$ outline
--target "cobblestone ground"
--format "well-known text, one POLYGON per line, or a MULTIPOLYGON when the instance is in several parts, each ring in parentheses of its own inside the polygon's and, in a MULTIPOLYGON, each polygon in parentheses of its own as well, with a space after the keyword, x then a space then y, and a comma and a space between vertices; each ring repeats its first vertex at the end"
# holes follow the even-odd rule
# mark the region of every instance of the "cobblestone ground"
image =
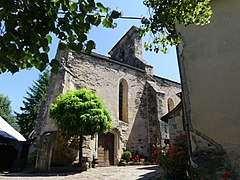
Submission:
POLYGON ((64 179, 69 180, 163 180, 163 171, 157 166, 147 165, 149 166, 134 166, 116 167, 118 166, 103 167, 93 168, 87 171, 81 173, 67 174, 30 174, 16 173, 0 175, 0 180, 41 180, 45 179, 54 180, 60 180, 64 179))

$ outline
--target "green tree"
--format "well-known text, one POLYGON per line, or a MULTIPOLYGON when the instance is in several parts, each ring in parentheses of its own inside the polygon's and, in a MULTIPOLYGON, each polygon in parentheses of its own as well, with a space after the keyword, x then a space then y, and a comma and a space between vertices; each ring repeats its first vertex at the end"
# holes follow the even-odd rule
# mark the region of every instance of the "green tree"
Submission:
POLYGON ((45 69, 49 63, 52 66, 54 71, 56 71, 59 63, 55 60, 49 61, 48 53, 50 49, 49 45, 52 41, 51 34, 55 34, 62 42, 59 47, 64 48, 68 47, 76 51, 85 50, 89 52, 96 46, 93 40, 87 40, 87 35, 92 26, 97 26, 102 23, 103 26, 109 28, 114 26, 113 19, 119 17, 120 13, 109 9, 99 2, 97 3, 93 0, 1 0, 0 3, 0 73, 4 72, 7 70, 14 73, 22 69, 30 68, 34 66, 41 71, 45 69))
POLYGON ((15 130, 19 131, 19 127, 17 123, 16 119, 12 114, 12 110, 10 105, 10 101, 8 97, 3 95, 3 94, 0 93, 0 116, 12 126, 15 130))
POLYGON ((175 29, 176 24, 181 25, 187 26, 191 24, 200 25, 204 25, 210 22, 210 18, 212 13, 211 8, 209 4, 210 0, 144 0, 144 4, 149 8, 149 17, 142 19, 143 27, 143 31, 142 29, 141 35, 145 35, 149 31, 152 35, 152 40, 148 43, 144 44, 146 50, 154 51, 156 52, 161 51, 165 53, 169 45, 178 45, 180 41, 180 35, 175 29))
POLYGON ((73 91, 68 91, 67 93, 59 95, 55 103, 51 105, 50 112, 50 117, 56 121, 57 126, 61 132, 64 137, 68 139, 72 137, 80 137, 79 146, 79 162, 81 162, 82 156, 82 149, 83 137, 87 135, 93 135, 97 133, 106 133, 112 126, 112 120, 108 111, 104 105, 103 101, 95 94, 89 90, 85 89, 73 91))
MULTIPOLYGON (((61 41, 59 48, 63 49, 67 47, 77 51, 84 50, 90 52, 95 46, 95 42, 86 38, 92 26, 98 26, 101 24, 105 27, 110 28, 115 26, 113 19, 117 18, 122 14, 107 7, 100 2, 96 3, 95 0, 31 0, 7 0, 9 1, 0 0, 0 73, 4 72, 7 70, 13 73, 23 69, 34 67, 42 71, 49 63, 52 67, 52 71, 57 71, 59 65, 57 60, 53 59, 50 63, 48 55, 52 39, 51 34, 56 35, 61 41)), ((212 12, 209 4, 210 0, 143 0, 143 3, 149 8, 150 16, 142 19, 143 27, 141 34, 144 35, 148 32, 152 32, 153 38, 150 43, 145 43, 145 49, 157 52, 160 50, 166 52, 168 45, 178 45, 180 36, 175 30, 175 25, 178 24, 187 26, 191 24, 202 25, 209 23, 212 12)))
POLYGON ((19 108, 22 112, 21 113, 17 113, 15 112, 18 122, 20 129, 21 134, 25 136, 26 139, 34 129, 36 121, 37 115, 38 110, 40 105, 42 101, 46 99, 46 94, 48 85, 49 77, 49 73, 48 71, 44 71, 43 73, 39 75, 39 79, 38 80, 34 82, 33 86, 29 88, 29 90, 27 92, 27 97, 24 97, 23 106, 19 108))

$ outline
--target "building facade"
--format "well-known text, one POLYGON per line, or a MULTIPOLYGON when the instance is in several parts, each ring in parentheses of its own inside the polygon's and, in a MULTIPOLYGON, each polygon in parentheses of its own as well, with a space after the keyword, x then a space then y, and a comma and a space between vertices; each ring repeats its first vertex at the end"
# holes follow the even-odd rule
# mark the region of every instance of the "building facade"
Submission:
POLYGON ((36 130, 36 137, 38 140, 37 153, 38 151, 36 167, 43 170, 49 170, 50 166, 57 165, 66 165, 70 164, 76 159, 77 153, 77 144, 74 140, 66 142, 59 134, 56 126, 53 120, 49 118, 49 107, 55 100, 58 95, 67 91, 85 88, 92 90, 104 100, 106 106, 110 112, 113 120, 113 127, 109 133, 105 134, 99 134, 92 137, 86 137, 83 150, 83 156, 86 162, 91 163, 94 158, 98 158, 100 166, 117 165, 124 150, 129 150, 134 153, 144 156, 149 156, 149 146, 153 143, 163 142, 163 138, 168 138, 168 134, 165 131, 165 122, 161 121, 161 117, 168 112, 168 103, 171 99, 172 106, 177 105, 180 100, 176 94, 181 91, 180 84, 157 76, 153 75, 152 68, 142 57, 142 42, 138 32, 138 28, 132 27, 109 52, 110 57, 104 56, 96 53, 88 54, 81 52, 75 52, 70 50, 58 51, 56 57, 62 64, 58 74, 51 76, 47 100, 41 107, 36 130))
POLYGON ((203 174, 204 179, 220 179, 224 173, 232 173, 232 176, 240 172, 240 130, 239 132, 240 125, 239 121, 240 113, 240 100, 238 96, 240 89, 240 60, 240 38, 239 34, 240 26, 239 20, 240 10, 240 1, 236 0, 225 1, 223 0, 213 0, 211 3, 213 14, 210 20, 210 24, 203 26, 195 26, 191 25, 187 27, 176 27, 180 31, 182 36, 182 40, 181 44, 178 48, 178 57, 183 88, 183 104, 184 114, 191 134, 192 154, 193 159, 198 165, 199 172, 203 174))

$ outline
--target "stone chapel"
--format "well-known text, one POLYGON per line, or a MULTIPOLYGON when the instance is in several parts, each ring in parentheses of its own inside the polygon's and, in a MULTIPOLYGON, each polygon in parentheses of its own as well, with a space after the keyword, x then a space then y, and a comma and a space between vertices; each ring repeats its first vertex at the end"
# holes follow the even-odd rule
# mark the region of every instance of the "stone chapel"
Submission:
POLYGON ((77 156, 78 144, 73 140, 67 142, 61 137, 53 120, 49 118, 49 108, 51 103, 55 102, 57 96, 62 93, 71 90, 86 88, 93 91, 104 100, 106 106, 110 112, 113 120, 113 127, 109 133, 105 134, 97 134, 93 137, 86 137, 83 147, 83 156, 86 162, 91 163, 94 158, 98 158, 99 166, 117 165, 124 150, 129 150, 134 153, 138 153, 145 156, 149 155, 149 148, 152 143, 163 143, 165 139, 169 138, 169 132, 166 123, 160 119, 175 107, 180 101, 178 94, 181 90, 181 85, 176 82, 153 75, 153 68, 142 58, 142 40, 138 33, 139 29, 133 26, 128 31, 117 43, 110 51, 108 56, 95 53, 87 54, 83 52, 77 52, 70 50, 58 50, 56 57, 61 64, 59 72, 51 77, 46 101, 42 103, 39 113, 35 133, 37 152, 37 158, 36 167, 42 170, 50 170, 50 166, 66 166, 71 164, 75 161, 77 156))

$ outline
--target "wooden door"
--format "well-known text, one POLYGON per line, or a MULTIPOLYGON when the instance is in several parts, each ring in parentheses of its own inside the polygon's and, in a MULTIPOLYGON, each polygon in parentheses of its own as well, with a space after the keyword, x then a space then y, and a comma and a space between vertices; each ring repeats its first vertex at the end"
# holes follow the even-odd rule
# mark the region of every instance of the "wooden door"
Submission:
POLYGON ((112 133, 108 133, 106 134, 99 134, 98 137, 98 152, 99 166, 107 166, 114 165, 114 135, 112 133))

